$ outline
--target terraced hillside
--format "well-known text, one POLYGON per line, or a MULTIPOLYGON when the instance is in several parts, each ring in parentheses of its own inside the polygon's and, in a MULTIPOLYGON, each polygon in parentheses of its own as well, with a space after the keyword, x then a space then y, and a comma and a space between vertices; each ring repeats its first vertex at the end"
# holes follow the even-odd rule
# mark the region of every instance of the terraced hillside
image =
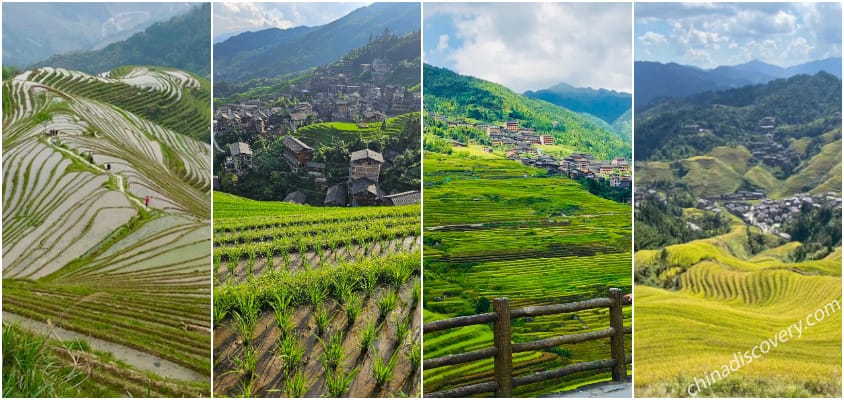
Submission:
POLYGON ((282 395, 289 397, 381 397, 418 394, 420 389, 420 239, 420 206, 342 208, 302 206, 279 202, 262 202, 214 192, 215 233, 214 390, 216 396, 272 397, 282 395))
POLYGON ((761 355, 708 388, 700 387, 700 396, 738 397, 834 397, 841 393, 841 247, 824 259, 797 263, 789 262, 787 256, 800 243, 789 243, 752 256, 747 254, 745 225, 738 223, 729 234, 666 247, 661 250, 641 250, 635 254, 637 285, 635 289, 636 314, 635 351, 637 361, 635 389, 636 396, 655 397, 688 397, 695 378, 705 380, 715 370, 723 371, 722 366, 730 364, 736 353, 754 352, 753 348, 774 337, 793 324, 802 324, 802 333, 791 338, 787 336, 763 355, 758 347, 754 353, 761 355), (665 284, 647 286, 638 284, 647 276, 665 284))
MULTIPOLYGON (((619 287, 628 293, 631 288, 631 207, 594 196, 576 182, 564 177, 546 177, 544 171, 489 154, 475 155, 455 149, 455 156, 426 152, 424 158, 425 185, 424 194, 424 256, 425 260, 424 317, 425 322, 489 311, 490 301, 497 297, 509 297, 512 307, 552 304, 603 297, 609 287, 619 287)), ((513 320, 514 343, 606 328, 609 322, 608 310, 602 309, 568 314, 513 320)), ((574 363, 610 358, 609 341, 599 340, 514 355, 514 375, 555 368, 574 363)), ((491 326, 473 326, 425 335, 425 359, 486 348, 493 344, 491 326)), ((493 359, 425 370, 425 393, 492 380, 493 359)), ((576 373, 568 378, 515 388, 515 396, 531 396, 573 388, 587 383, 610 380, 609 372, 576 373)), ((625 326, 630 324, 631 308, 625 308, 625 326)))
POLYGON ((381 129, 382 123, 375 123, 359 125, 355 123, 345 122, 326 122, 309 125, 298 129, 294 136, 303 140, 311 146, 318 147, 331 144, 333 141, 342 140, 349 142, 358 139, 366 141, 372 141, 380 137, 394 137, 399 135, 407 124, 408 120, 412 118, 418 118, 419 113, 407 113, 395 117, 389 118, 385 121, 385 129, 381 129))
POLYGON ((63 330, 68 337, 90 337, 92 350, 83 357, 92 384, 83 386, 77 397, 91 394, 83 390, 93 384, 114 395, 146 396, 164 393, 133 382, 133 376, 151 372, 177 380, 178 396, 208 395, 210 380, 210 289, 208 280, 210 196, 210 146, 187 135, 201 126, 204 116, 198 112, 202 99, 196 92, 208 84, 184 72, 147 67, 133 67, 111 72, 121 78, 94 77, 78 72, 49 68, 28 71, 3 83, 3 323, 16 321, 25 327, 45 326, 63 330), (166 103, 167 107, 156 117, 132 111, 154 109, 166 103), (187 121, 185 130, 178 129, 171 118, 187 121), (106 357, 96 352, 101 349, 113 354, 106 357), (149 208, 143 203, 149 195, 149 208))

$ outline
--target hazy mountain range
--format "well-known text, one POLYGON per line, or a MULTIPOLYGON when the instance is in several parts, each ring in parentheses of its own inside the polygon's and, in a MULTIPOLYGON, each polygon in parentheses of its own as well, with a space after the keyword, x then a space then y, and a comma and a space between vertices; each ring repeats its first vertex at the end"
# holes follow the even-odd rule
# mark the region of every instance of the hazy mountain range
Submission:
POLYGON ((7 66, 11 65, 23 67, 55 55, 75 51, 96 50, 116 41, 125 39, 155 23, 185 12, 192 6, 188 3, 3 3, 3 63, 7 66))
POLYGON ((636 109, 641 109, 650 105, 656 100, 662 98, 677 98, 708 91, 734 88, 754 84, 765 83, 778 78, 785 78, 801 74, 814 74, 823 70, 841 79, 842 69, 841 58, 829 58, 784 68, 756 60, 743 64, 732 66, 721 66, 711 69, 706 69, 673 63, 664 64, 659 62, 639 61, 635 62, 634 88, 635 86, 636 109))

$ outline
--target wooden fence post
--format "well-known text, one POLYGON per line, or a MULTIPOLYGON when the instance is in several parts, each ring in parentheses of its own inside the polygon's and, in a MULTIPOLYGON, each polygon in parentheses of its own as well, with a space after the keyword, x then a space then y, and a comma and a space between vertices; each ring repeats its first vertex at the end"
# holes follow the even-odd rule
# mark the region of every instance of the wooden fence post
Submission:
POLYGON ((622 293, 621 289, 615 288, 609 288, 609 297, 611 301, 610 310, 610 326, 616 331, 611 338, 611 358, 616 361, 616 365, 613 367, 612 374, 613 381, 621 382, 627 379, 627 368, 625 362, 624 337, 622 298, 622 293))
POLYGON ((493 300, 493 308, 498 317, 494 324, 494 344, 497 350, 497 353, 494 360, 494 368, 495 380, 497 384, 496 397, 512 398, 512 376, 513 372, 512 359, 512 345, 509 298, 497 298, 493 300))

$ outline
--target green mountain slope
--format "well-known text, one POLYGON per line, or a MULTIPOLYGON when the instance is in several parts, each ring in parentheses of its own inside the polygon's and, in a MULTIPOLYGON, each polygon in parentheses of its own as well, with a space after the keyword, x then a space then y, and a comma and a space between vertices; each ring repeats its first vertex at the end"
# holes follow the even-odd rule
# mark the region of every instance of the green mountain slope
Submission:
POLYGON ((115 42, 97 51, 76 52, 54 56, 36 64, 32 67, 51 66, 77 70, 91 74, 97 74, 122 65, 156 65, 187 70, 201 76, 210 76, 210 66, 210 4, 206 3, 195 7, 187 13, 153 25, 142 32, 136 34, 123 41, 115 42))
POLYGON ((604 159, 619 156, 629 156, 631 152, 631 143, 615 134, 611 130, 596 123, 581 115, 561 107, 539 100, 532 99, 512 91, 501 85, 472 77, 459 75, 452 71, 426 64, 423 69, 424 81, 424 107, 427 112, 446 115, 450 120, 466 120, 490 123, 502 123, 509 120, 518 120, 522 126, 532 127, 542 132, 547 132, 555 137, 556 143, 574 148, 580 151, 587 152, 604 159))

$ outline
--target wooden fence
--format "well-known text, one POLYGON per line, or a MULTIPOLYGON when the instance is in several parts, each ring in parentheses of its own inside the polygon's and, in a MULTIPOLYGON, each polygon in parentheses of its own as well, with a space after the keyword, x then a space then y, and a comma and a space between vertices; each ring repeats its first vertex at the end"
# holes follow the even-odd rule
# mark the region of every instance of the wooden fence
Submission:
POLYGON ((620 289, 609 288, 609 297, 569 303, 543 306, 531 306, 511 311, 508 298, 497 298, 493 300, 493 312, 453 318, 425 323, 422 332, 427 333, 467 326, 485 324, 494 321, 494 331, 493 346, 479 350, 424 360, 423 365, 424 370, 458 364, 494 357, 494 381, 480 383, 432 393, 426 393, 424 397, 463 397, 481 393, 494 392, 496 397, 512 397, 513 387, 536 383, 565 376, 574 373, 592 370, 611 369, 613 382, 626 380, 627 365, 632 363, 632 357, 625 354, 624 335, 632 333, 632 327, 623 327, 623 315, 622 308, 625 303, 620 289), (511 319, 568 313, 606 307, 610 310, 610 326, 605 329, 583 333, 566 335, 522 343, 512 343, 511 326, 511 319), (577 343, 610 337, 611 345, 611 359, 578 363, 554 370, 537 372, 527 376, 513 377, 512 354, 531 351, 567 344, 577 343))

